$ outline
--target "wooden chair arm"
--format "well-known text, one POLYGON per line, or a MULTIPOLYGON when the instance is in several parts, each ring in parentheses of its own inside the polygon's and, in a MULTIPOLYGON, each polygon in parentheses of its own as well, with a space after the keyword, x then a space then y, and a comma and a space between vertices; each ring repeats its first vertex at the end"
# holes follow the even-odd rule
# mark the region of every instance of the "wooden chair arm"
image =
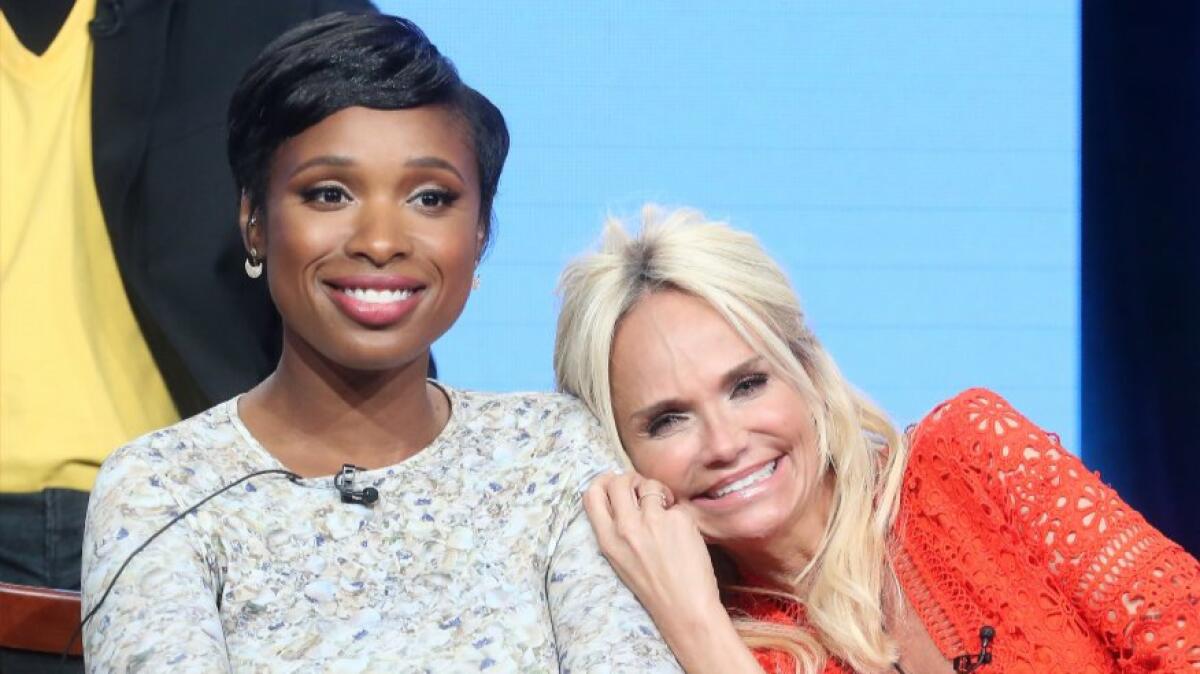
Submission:
MULTIPOLYGON (((81 620, 81 597, 80 592, 6 583, 0 582, 0 646, 46 653, 61 653, 81 620)), ((75 641, 69 652, 73 655, 82 655, 82 638, 75 641)))

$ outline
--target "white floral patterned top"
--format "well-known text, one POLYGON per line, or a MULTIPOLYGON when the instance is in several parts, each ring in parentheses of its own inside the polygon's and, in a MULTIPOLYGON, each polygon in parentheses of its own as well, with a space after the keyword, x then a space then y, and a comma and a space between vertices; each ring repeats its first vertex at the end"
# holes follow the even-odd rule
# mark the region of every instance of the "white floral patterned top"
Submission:
MULTIPOLYGON (((594 473, 617 466, 597 423, 574 398, 555 394, 488 394, 446 389, 452 404, 451 420, 433 444, 398 465, 357 474, 356 485, 377 487, 381 499, 372 507, 342 503, 330 477, 292 481, 284 475, 258 476, 218 496, 159 536, 135 557, 85 631, 86 664, 89 672, 623 672, 681 672, 644 610, 600 555, 581 505, 581 490, 594 473)), ((282 465, 253 438, 238 417, 236 399, 120 448, 104 464, 91 497, 83 555, 84 611, 91 610, 126 557, 171 517, 245 474, 282 465)))

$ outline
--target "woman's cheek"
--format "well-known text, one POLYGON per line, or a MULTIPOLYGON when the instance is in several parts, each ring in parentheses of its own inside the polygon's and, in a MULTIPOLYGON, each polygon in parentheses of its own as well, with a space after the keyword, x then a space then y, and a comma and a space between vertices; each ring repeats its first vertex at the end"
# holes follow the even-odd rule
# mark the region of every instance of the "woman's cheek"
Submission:
POLYGON ((692 476, 698 467, 695 460, 696 454, 688 443, 680 443, 675 446, 662 448, 648 461, 645 469, 638 469, 642 474, 663 483, 675 493, 677 497, 687 493, 687 487, 692 476))

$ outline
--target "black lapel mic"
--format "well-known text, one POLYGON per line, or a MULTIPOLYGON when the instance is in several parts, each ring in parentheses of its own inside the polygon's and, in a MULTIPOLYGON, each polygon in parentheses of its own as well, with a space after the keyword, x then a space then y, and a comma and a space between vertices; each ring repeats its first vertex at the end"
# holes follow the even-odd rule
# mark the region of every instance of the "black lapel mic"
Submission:
POLYGON ((966 654, 955 657, 953 661, 954 671, 958 674, 968 674, 992 662, 991 644, 995 636, 995 629, 989 625, 983 625, 979 631, 980 641, 980 652, 974 655, 966 654))
POLYGON ((343 503, 358 504, 372 507, 379 499, 379 493, 376 488, 369 486, 362 489, 355 489, 354 483, 357 473, 364 470, 352 464, 343 464, 342 468, 334 478, 334 486, 340 494, 343 503))

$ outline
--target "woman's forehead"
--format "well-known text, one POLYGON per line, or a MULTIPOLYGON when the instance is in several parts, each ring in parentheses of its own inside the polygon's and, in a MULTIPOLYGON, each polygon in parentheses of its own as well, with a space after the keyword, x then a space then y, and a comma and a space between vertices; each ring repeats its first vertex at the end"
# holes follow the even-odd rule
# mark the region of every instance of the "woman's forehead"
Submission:
POLYGON ((641 299, 622 320, 614 339, 611 368, 614 392, 628 388, 628 393, 639 399, 649 398, 662 391, 697 385, 723 377, 728 371, 756 354, 724 317, 705 301, 692 295, 672 290, 653 293, 641 299))
POLYGON ((470 134, 457 114, 441 106, 422 106, 395 110, 379 110, 361 107, 349 107, 332 114, 284 142, 275 153, 273 170, 287 170, 287 166, 303 163, 318 154, 340 157, 352 163, 403 164, 410 161, 436 159, 447 163, 468 182, 479 185, 478 169, 470 134))

